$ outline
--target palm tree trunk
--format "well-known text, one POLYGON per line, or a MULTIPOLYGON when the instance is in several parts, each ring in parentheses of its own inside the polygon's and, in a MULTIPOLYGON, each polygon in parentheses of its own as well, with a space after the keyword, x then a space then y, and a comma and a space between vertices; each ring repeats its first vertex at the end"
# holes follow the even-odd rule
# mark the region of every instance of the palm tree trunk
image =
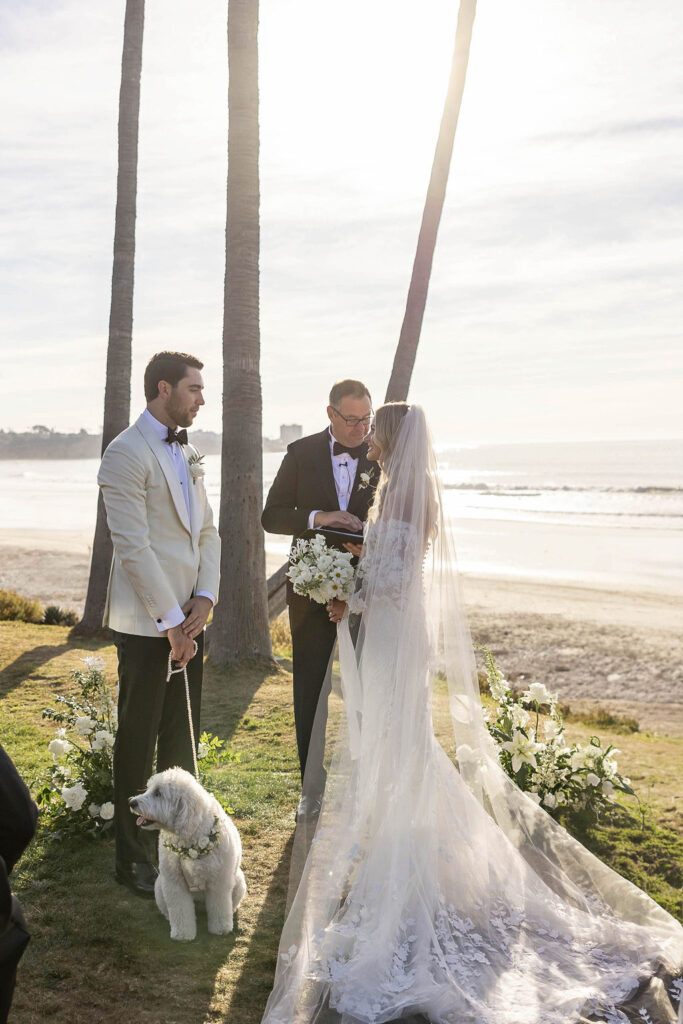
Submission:
POLYGON ((458 18, 451 72, 423 215, 401 331, 385 401, 406 400, 418 346, 426 302, 437 235, 445 197, 455 133, 463 94, 477 0, 461 0, 458 18))
MULTIPOLYGON (((144 16, 144 0, 126 0, 121 82, 119 100, 117 200, 116 206, 112 282, 103 423, 102 451, 129 424, 136 212, 139 110, 144 16)), ((78 632, 97 631, 101 626, 112 555, 112 543, 107 524, 102 494, 98 498, 97 516, 88 588, 83 619, 77 628, 78 632)))
POLYGON ((271 659, 264 539, 260 523, 262 504, 262 403, 260 373, 259 280, 259 185, 258 0, 228 0, 229 123, 223 347, 224 358, 221 493, 219 528, 222 540, 220 596, 210 633, 210 657, 219 664, 232 664, 248 659, 271 659))

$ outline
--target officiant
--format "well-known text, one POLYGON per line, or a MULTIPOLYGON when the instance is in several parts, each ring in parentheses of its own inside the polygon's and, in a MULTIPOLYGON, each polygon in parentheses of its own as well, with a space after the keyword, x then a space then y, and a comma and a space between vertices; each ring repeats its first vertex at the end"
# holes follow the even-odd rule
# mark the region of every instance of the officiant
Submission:
MULTIPOLYGON (((360 534, 372 503, 379 475, 378 465, 366 459, 368 447, 364 440, 372 420, 372 403, 368 388, 358 380, 347 379, 335 383, 330 391, 327 412, 329 425, 321 432, 301 438, 290 444, 267 498, 262 516, 262 525, 267 532, 278 534, 292 533, 294 540, 308 529, 319 527, 360 534)), ((293 690, 296 733, 302 780, 319 696, 336 638, 336 624, 330 621, 325 606, 295 593, 288 580, 287 593, 293 650, 293 690)))

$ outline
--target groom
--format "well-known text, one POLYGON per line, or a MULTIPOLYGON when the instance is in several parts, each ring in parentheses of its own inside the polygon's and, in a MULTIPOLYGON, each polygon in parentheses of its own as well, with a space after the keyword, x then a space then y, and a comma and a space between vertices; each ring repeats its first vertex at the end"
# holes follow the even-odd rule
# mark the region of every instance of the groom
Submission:
MULTIPOLYGON (((357 380, 342 380, 331 388, 327 410, 329 425, 319 433, 302 438, 290 444, 267 498, 262 516, 262 525, 267 532, 279 534, 293 533, 294 539, 309 528, 326 527, 357 533, 361 531, 374 497, 378 474, 376 464, 366 460, 367 445, 364 441, 372 420, 372 403, 367 387, 357 380)), ((317 704, 336 637, 336 624, 330 621, 325 606, 296 594, 288 581, 287 594, 293 649, 293 679, 295 724, 301 773, 303 779, 317 704)))
POLYGON ((176 765, 194 770, 183 674, 175 674, 166 682, 169 652, 179 667, 187 666, 194 733, 198 738, 203 661, 203 629, 218 594, 220 543, 206 496, 198 453, 188 443, 187 432, 203 402, 202 362, 186 353, 162 352, 152 357, 144 373, 144 387, 147 406, 136 422, 116 437, 105 451, 98 476, 114 550, 103 623, 112 629, 118 655, 118 726, 114 750, 116 878, 141 897, 153 898, 156 869, 152 866, 153 846, 147 846, 147 833, 139 832, 127 800, 144 789, 152 770, 155 747, 157 772, 176 765), (199 649, 193 658, 193 640, 199 649))

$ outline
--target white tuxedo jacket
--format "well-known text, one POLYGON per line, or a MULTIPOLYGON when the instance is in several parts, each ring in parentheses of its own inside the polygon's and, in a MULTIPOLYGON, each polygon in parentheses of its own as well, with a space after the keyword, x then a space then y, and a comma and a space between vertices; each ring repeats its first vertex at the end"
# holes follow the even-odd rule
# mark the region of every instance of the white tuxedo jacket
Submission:
MULTIPOLYGON (((165 442, 161 440, 145 417, 141 417, 114 439, 104 453, 98 477, 104 499, 114 552, 102 625, 120 632, 160 637, 156 622, 177 605, 181 606, 198 591, 205 590, 217 597, 219 591, 220 541, 201 477, 193 482, 188 468, 188 486, 191 508, 191 526, 182 489, 165 442)), ((182 450, 185 458, 195 450, 189 445, 182 450)))

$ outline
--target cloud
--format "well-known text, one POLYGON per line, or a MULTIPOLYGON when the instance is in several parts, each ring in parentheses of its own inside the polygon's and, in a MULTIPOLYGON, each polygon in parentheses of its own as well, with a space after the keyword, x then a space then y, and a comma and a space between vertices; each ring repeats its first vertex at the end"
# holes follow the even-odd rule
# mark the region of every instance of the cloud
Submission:
MULTIPOLYGON (((635 0, 523 5, 494 0, 480 8, 414 382, 414 393, 426 398, 444 436, 561 436, 608 428, 613 436, 675 430, 673 407, 682 296, 683 193, 675 171, 683 154, 674 99, 680 90, 672 48, 681 14, 673 0, 655 6, 644 23, 635 0)), ((377 401, 382 398, 399 333, 448 70, 456 12, 449 1, 429 0, 416 20, 412 3, 350 0, 343 15, 316 0, 263 0, 261 11, 261 325, 265 426, 269 434, 293 418, 317 429, 331 380, 349 373, 366 379, 377 401)), ((1 425, 18 427, 47 419, 57 427, 96 426, 101 419, 115 199, 117 110, 124 4, 88 5, 76 0, 46 3, 12 1, 0 11, 2 132, 7 156, 0 173, 3 290, 0 327, 27 387, 18 390, 0 382, 1 425)), ((195 350, 205 358, 209 400, 202 425, 220 426, 227 119, 226 25, 224 0, 206 0, 200 20, 190 0, 147 3, 142 86, 133 371, 135 410, 143 365, 154 350, 171 345, 195 350)))

